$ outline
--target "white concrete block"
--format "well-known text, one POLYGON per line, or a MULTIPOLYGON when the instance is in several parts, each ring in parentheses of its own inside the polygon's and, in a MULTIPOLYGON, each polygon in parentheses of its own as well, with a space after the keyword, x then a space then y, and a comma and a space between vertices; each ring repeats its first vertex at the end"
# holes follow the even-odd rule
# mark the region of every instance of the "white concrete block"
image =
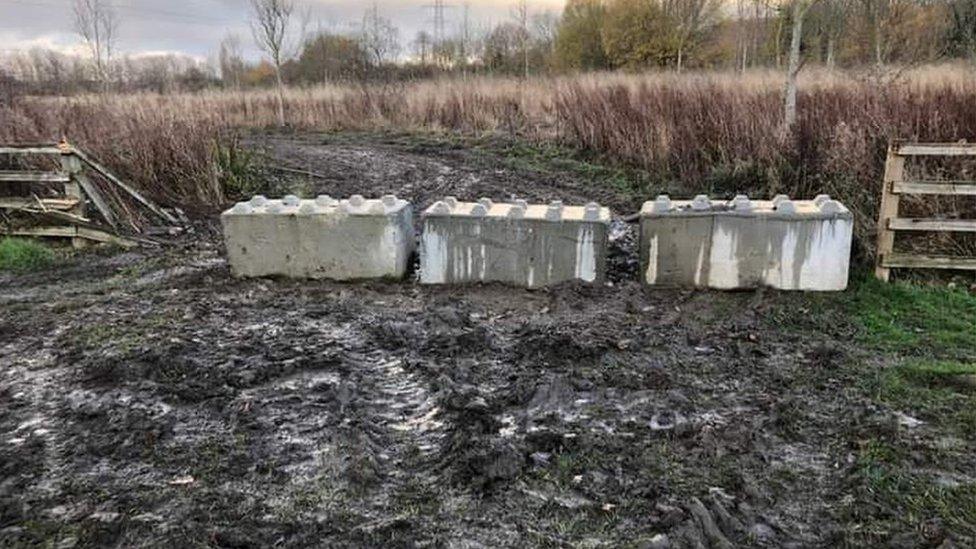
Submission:
POLYGON ((246 277, 282 276, 296 278, 347 280, 385 278, 398 279, 405 275, 414 246, 412 205, 391 195, 378 200, 368 200, 361 196, 339 201, 327 196, 321 196, 314 200, 302 200, 293 195, 277 201, 258 196, 249 201, 238 204, 221 215, 230 266, 235 276, 246 277))
POLYGON ((813 201, 794 201, 783 194, 770 201, 753 201, 742 195, 727 203, 700 196, 689 202, 671 201, 664 196, 644 205, 641 215, 641 264, 642 282, 648 286, 706 287, 720 289, 745 289, 765 286, 784 290, 839 291, 847 288, 853 232, 853 215, 843 204, 822 195, 813 201))

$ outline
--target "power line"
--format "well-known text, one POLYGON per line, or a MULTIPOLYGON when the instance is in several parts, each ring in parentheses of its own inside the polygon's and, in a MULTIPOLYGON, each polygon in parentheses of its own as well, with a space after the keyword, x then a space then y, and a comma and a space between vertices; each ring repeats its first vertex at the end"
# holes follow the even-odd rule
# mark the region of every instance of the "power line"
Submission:
MULTIPOLYGON (((106 6, 121 11, 152 16, 161 16, 174 20, 204 23, 226 23, 237 22, 234 20, 202 15, 190 14, 148 7, 135 6, 107 3, 106 6)), ((32 7, 48 7, 61 8, 66 10, 70 10, 71 6, 64 3, 56 3, 49 0, 3 0, 4 3, 22 5, 32 7)))
POLYGON ((433 0, 434 3, 426 6, 425 7, 433 12, 433 26, 434 28, 433 37, 435 45, 440 46, 446 41, 446 19, 445 14, 446 10, 454 8, 454 6, 445 4, 444 0, 433 0))

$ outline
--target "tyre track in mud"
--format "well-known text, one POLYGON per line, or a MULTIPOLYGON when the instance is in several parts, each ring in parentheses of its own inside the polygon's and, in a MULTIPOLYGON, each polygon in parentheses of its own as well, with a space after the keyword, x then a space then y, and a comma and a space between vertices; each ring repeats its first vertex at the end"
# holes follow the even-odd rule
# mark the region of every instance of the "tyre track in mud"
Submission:
MULTIPOLYGON (((5 474, 0 509, 18 512, 0 527, 0 546, 74 542, 79 546, 456 546, 638 546, 666 536, 674 547, 837 545, 855 437, 884 428, 884 414, 854 391, 852 328, 836 303, 777 293, 643 292, 632 273, 633 231, 620 237, 610 275, 614 285, 596 288, 567 285, 536 293, 495 286, 432 289, 414 282, 349 284, 276 280, 234 280, 220 257, 220 241, 211 225, 176 250, 82 257, 44 273, 0 276, 0 430, 4 437, 34 416, 53 417, 50 445, 10 447, 0 439, 5 474)), ((468 151, 439 148, 404 151, 398 144, 355 141, 323 146, 318 136, 268 137, 268 150, 328 177, 305 183, 309 192, 338 195, 395 192, 423 204, 447 194, 575 201, 594 199, 628 212, 629 200, 604 189, 593 195, 586 180, 500 168, 468 151)))

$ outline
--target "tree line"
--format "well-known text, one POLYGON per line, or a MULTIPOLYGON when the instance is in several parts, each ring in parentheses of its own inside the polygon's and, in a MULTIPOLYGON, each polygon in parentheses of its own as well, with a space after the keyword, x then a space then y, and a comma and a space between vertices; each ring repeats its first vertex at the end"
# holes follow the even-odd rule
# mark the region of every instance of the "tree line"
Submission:
POLYGON ((116 50, 117 28, 123 23, 107 0, 74 0, 74 27, 89 53, 85 58, 37 49, 6 56, 0 67, 0 92, 16 88, 31 93, 63 95, 104 90, 185 91, 219 86, 236 88, 316 84, 343 81, 415 79, 448 74, 526 76, 597 70, 635 70, 738 69, 773 67, 790 71, 811 62, 833 67, 905 65, 951 58, 976 59, 976 0, 568 0, 562 14, 533 10, 532 0, 514 0, 506 17, 490 26, 471 21, 467 7, 456 11, 450 29, 423 30, 408 38, 374 5, 365 9, 361 20, 338 28, 312 27, 300 0, 250 0, 252 37, 226 36, 208 61, 178 55, 120 56, 116 50), (246 59, 244 52, 248 38, 264 52, 262 60, 246 59))

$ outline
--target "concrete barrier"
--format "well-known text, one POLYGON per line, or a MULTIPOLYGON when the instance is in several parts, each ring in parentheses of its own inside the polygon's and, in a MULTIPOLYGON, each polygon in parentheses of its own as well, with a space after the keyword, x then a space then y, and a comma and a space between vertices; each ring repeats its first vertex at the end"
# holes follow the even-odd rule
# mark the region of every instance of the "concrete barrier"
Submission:
POLYGON ((413 230, 412 205, 389 194, 378 200, 368 200, 358 195, 342 201, 323 195, 314 200, 302 200, 292 195, 280 200, 269 200, 262 196, 238 204, 221 215, 230 265, 234 275, 243 277, 283 276, 297 278, 348 280, 384 278, 398 279, 405 275, 415 241, 413 230))
POLYGON ((785 290, 840 291, 847 288, 854 218, 848 208, 823 194, 813 201, 793 201, 785 196, 778 196, 772 201, 753 201, 743 195, 731 201, 713 201, 705 196, 696 197, 693 201, 671 201, 666 195, 645 204, 641 213, 641 277, 645 285, 672 287, 706 287, 720 289, 744 289, 765 286, 785 290))
POLYGON ((544 205, 530 205, 523 201, 507 204, 496 204, 487 198, 475 203, 462 203, 451 197, 435 204, 425 212, 421 240, 421 282, 425 284, 460 284, 482 282, 500 282, 528 288, 539 288, 573 280, 601 284, 605 278, 608 228, 610 220, 609 210, 592 203, 584 207, 565 206, 560 202, 544 205))

